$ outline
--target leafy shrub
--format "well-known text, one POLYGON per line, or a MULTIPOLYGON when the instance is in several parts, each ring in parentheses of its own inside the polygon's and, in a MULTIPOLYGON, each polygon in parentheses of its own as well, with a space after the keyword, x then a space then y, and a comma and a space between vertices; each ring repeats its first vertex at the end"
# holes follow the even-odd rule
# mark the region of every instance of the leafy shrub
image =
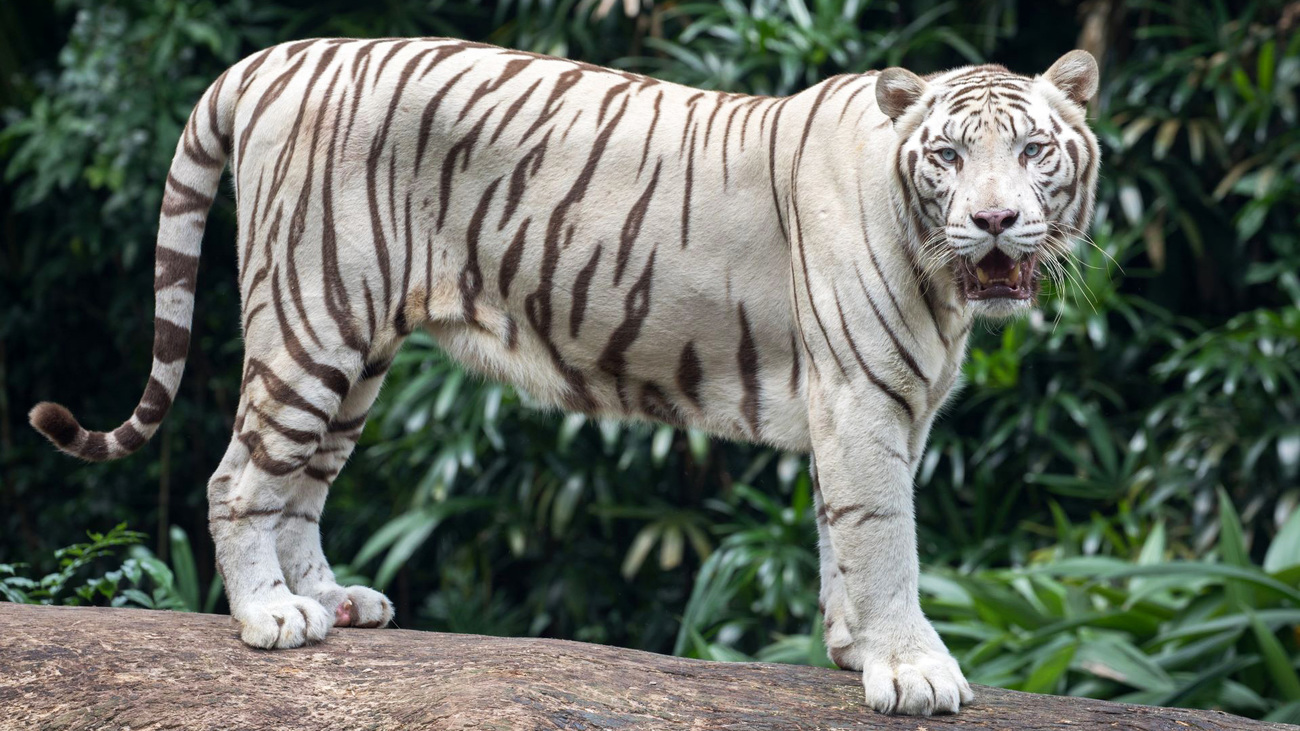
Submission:
MULTIPOLYGON (((171 567, 140 544, 146 537, 143 533, 127 530, 124 522, 106 533, 88 532, 89 542, 73 544, 53 552, 59 569, 37 579, 22 575, 29 567, 25 564, 0 564, 0 597, 15 603, 38 604, 129 606, 195 612, 200 610, 197 573, 186 533, 174 526, 170 535, 173 563, 171 567), (120 548, 127 548, 129 557, 110 570, 94 570, 115 558, 120 548)), ((210 588, 204 610, 210 612, 221 590, 219 576, 210 588)))

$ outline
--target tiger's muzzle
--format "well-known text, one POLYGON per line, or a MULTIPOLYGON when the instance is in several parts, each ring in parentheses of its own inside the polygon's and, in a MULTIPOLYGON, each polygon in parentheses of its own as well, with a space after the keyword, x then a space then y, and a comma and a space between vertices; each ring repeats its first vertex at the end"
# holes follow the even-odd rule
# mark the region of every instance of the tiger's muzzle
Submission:
POLYGON ((992 300, 1034 300, 1040 289, 1040 279, 1037 266, 1038 257, 1036 253, 1014 259, 997 247, 974 263, 967 257, 956 257, 954 265, 956 277, 967 301, 992 300))

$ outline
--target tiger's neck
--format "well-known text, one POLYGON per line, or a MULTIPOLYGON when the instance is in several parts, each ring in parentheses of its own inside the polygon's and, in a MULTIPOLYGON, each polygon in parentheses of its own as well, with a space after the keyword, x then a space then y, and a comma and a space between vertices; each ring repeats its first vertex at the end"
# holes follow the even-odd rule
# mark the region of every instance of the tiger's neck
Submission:
POLYGON ((792 98, 788 108, 790 126, 783 140, 787 157, 778 164, 777 180, 786 180, 787 233, 791 255, 792 303, 811 377, 827 381, 861 382, 884 392, 908 414, 911 426, 911 457, 918 457, 935 414, 958 381, 972 319, 948 270, 928 272, 919 256, 924 230, 900 191, 896 175, 899 140, 890 122, 874 104, 874 75, 835 77, 792 98))

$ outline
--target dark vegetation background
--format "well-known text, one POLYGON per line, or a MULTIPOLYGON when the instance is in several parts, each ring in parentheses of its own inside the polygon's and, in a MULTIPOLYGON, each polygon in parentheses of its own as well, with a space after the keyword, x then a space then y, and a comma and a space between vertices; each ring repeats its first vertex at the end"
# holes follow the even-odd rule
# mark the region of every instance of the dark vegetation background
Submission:
MULTIPOLYGON (((163 182, 181 125, 204 88, 231 62, 275 42, 314 36, 451 35, 618 66, 702 87, 785 95, 835 73, 902 64, 920 73, 987 60, 1035 74, 1076 45, 1094 52, 1104 72, 1092 119, 1105 147, 1099 210, 1068 287, 1050 295, 1036 317, 977 332, 966 372, 969 385, 935 429, 918 485, 924 604, 973 681, 1030 690, 1206 707, 1300 723, 1300 381, 1300 145, 1296 93, 1300 83, 1300 2, 986 0, 764 0, 700 3, 641 0, 382 0, 9 0, 0 4, 0 510, 0 594, 13 601, 125 604, 222 611, 205 524, 204 485, 229 440, 241 358, 231 198, 219 199, 208 224, 191 356, 177 405, 158 436, 138 457, 107 465, 81 465, 59 455, 26 426, 25 411, 44 398, 66 403, 92 428, 112 428, 133 409, 150 367, 153 243, 163 182)), ((354 459, 335 485, 323 527, 340 574, 375 583, 396 599, 401 626, 463 632, 563 637, 718 659, 759 659, 826 664, 817 612, 815 536, 805 459, 662 428, 605 424, 535 411, 520 393, 469 377, 445 362, 427 338, 415 337, 401 355, 354 459)))

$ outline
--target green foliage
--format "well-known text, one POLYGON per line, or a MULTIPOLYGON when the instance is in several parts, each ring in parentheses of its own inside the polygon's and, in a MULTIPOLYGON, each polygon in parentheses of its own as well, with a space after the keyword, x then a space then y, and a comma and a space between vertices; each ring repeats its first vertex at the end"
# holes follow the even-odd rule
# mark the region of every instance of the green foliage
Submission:
MULTIPOLYGON (((70 545, 53 552, 59 570, 36 579, 24 576, 27 564, 0 564, 0 597, 15 603, 40 604, 129 606, 195 612, 200 610, 196 570, 184 531, 177 527, 172 528, 170 537, 174 565, 169 566, 140 544, 145 536, 138 532, 127 530, 125 524, 119 524, 106 533, 87 532, 90 542, 70 545), (117 549, 128 547, 129 558, 123 560, 113 570, 95 571, 96 567, 116 558, 117 549), (73 585, 74 580, 81 580, 80 585, 73 585)), ((208 593, 208 600, 203 609, 210 612, 221 589, 219 576, 208 593)))
MULTIPOLYGON (((1300 82, 1300 15, 1282 1, 1088 3, 1104 78, 1091 118, 1104 147, 1097 216, 1073 268, 1032 317, 974 335, 964 390, 937 424, 917 478, 924 603, 973 680, 1030 690, 1208 707, 1299 723, 1300 378, 1300 136, 1295 99, 1300 82)), ((1017 0, 870 2, 862 0, 739 0, 625 4, 571 0, 393 0, 380 4, 325 1, 19 0, 0 6, 0 223, 0 538, 0 590, 7 600, 141 605, 211 611, 222 607, 210 541, 185 538, 206 531, 203 485, 226 446, 240 379, 232 205, 219 200, 207 228, 194 343, 178 403, 154 444, 127 462, 78 466, 57 455, 21 422, 32 402, 56 397, 96 428, 114 425, 134 406, 149 365, 152 238, 163 181, 181 124, 204 87, 235 59, 277 41, 317 36, 452 35, 618 66, 708 88, 783 95, 833 74, 900 64, 922 73, 977 60, 1037 73, 1077 42, 1083 18, 1017 0), (123 528, 54 554, 84 526, 122 523, 156 527, 153 552, 123 528)), ((461 372, 421 332, 400 353, 356 455, 333 487, 323 529, 340 578, 387 587, 403 626, 467 632, 568 637, 710 658, 828 664, 821 644, 815 531, 804 459, 661 427, 614 424, 539 411, 520 393, 461 372)))
MULTIPOLYGON (((1250 561, 1238 517, 1225 494, 1220 496, 1222 534, 1204 559, 1172 560, 1164 522, 1157 522, 1128 556, 1116 557, 1078 555, 1082 547, 1066 525, 1053 554, 1043 554, 1025 568, 984 570, 968 574, 940 570, 926 576, 922 586, 926 609, 974 681, 1032 691, 1108 698, 1140 704, 1215 707, 1247 715, 1286 714, 1298 690, 1294 627, 1300 623, 1300 556, 1281 533, 1269 550, 1265 568, 1250 561)), ((1285 532, 1300 531, 1300 519, 1292 519, 1285 532)))

